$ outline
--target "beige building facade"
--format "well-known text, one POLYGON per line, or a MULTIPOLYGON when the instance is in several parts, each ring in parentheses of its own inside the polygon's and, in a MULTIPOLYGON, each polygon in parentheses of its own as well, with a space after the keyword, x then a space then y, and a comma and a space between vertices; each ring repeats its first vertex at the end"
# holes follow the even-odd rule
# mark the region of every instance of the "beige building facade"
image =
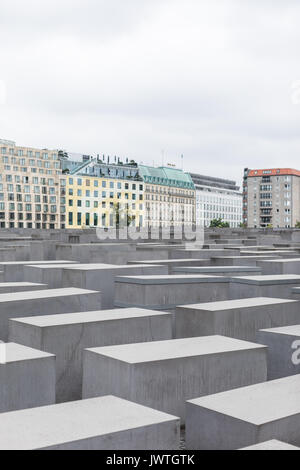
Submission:
POLYGON ((196 224, 196 193, 194 184, 189 174, 175 168, 161 167, 157 168, 143 165, 139 165, 139 171, 144 183, 145 219, 145 226, 157 228, 162 227, 180 227, 185 225, 190 226, 196 224))

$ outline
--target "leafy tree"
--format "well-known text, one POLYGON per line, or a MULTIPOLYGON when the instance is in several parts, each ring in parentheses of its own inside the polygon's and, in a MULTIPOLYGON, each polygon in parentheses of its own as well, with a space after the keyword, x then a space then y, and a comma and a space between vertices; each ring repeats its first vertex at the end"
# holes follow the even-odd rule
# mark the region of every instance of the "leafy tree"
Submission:
POLYGON ((295 227, 295 228, 300 229, 300 221, 297 221, 295 227))
POLYGON ((221 219, 223 218, 217 218, 219 219, 215 219, 211 220, 210 224, 210 228, 229 228, 230 226, 231 225, 227 222, 225 222, 221 219))

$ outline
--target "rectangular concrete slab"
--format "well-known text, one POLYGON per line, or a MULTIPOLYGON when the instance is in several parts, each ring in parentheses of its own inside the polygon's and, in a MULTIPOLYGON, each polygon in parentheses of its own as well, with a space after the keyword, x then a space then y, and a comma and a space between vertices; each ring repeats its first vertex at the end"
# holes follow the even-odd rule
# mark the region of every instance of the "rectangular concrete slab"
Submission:
POLYGON ((7 343, 5 344, 0 344, 0 413, 16 410, 46 405, 55 404, 55 356, 41 351, 13 343, 7 343))
POLYGON ((8 336, 8 322, 10 318, 17 318, 27 316, 36 316, 63 313, 80 311, 82 312, 99 310, 101 307, 101 293, 88 290, 73 288, 63 288, 61 289, 48 289, 40 291, 35 291, 0 294, 0 339, 7 342, 8 336))
POLYGON ((298 325, 294 323, 293 326, 280 327, 276 328, 264 329, 258 332, 256 336, 257 340, 262 340, 268 347, 268 380, 272 380, 293 375, 300 374, 300 318, 298 325))
POLYGON ((32 409, 0 414, 0 450, 101 450, 176 450, 179 445, 179 418, 111 396, 104 397, 32 409))
POLYGON ((290 258, 292 259, 287 259, 263 261, 258 262, 257 265, 261 267, 262 271, 262 274, 267 275, 272 275, 295 274, 300 274, 300 258, 290 258))
MULTIPOLYGON (((268 298, 261 297, 257 298, 249 298, 182 306, 178 306, 175 311, 175 338, 212 335, 217 334, 249 341, 256 341, 257 333, 260 329, 272 327, 280 325, 293 325, 299 321, 300 323, 300 303, 296 301, 286 299, 268 298)), ((258 341, 261 345, 265 342, 258 341)))
POLYGON ((287 275, 274 275, 254 276, 232 277, 230 287, 230 298, 235 299, 249 297, 264 297, 287 298, 292 298, 292 289, 300 285, 300 275, 291 274, 293 275, 285 274, 287 275))
POLYGON ((212 257, 211 260, 211 265, 214 266, 242 266, 246 265, 253 266, 257 266, 257 261, 272 259, 277 259, 278 257, 270 255, 248 256, 226 256, 227 255, 220 257, 221 256, 212 257))
POLYGON ((260 275, 261 273, 261 268, 253 266, 218 266, 192 267, 186 266, 184 267, 179 267, 173 269, 174 274, 202 274, 224 276, 239 276, 260 275))
POLYGON ((44 265, 71 264, 75 263, 73 261, 57 260, 50 261, 18 261, 4 262, 0 262, 0 270, 3 270, 4 274, 4 280, 14 282, 21 282, 25 280, 24 275, 24 267, 28 265, 35 264, 44 265))
POLYGON ((250 451, 299 451, 300 449, 300 448, 277 440, 272 440, 252 446, 239 450, 250 451))
POLYGON ((233 450, 261 443, 271 439, 278 439, 299 447, 300 441, 300 374, 278 380, 262 383, 192 400, 187 402, 186 439, 188 449, 209 450, 233 450), (205 426, 200 425, 205 422, 205 426))
MULTIPOLYGON (((47 284, 50 289, 56 289, 62 287, 72 287, 71 285, 65 286, 63 284, 63 269, 71 265, 69 264, 42 264, 40 265, 32 263, 23 267, 23 275, 25 280, 31 282, 36 282, 43 283, 47 284)), ((72 264, 72 266, 82 266, 79 264, 72 264)))
POLYGON ((269 250, 263 251, 261 250, 256 252, 251 250, 242 250, 240 253, 241 256, 250 256, 251 254, 256 255, 272 255, 284 258, 289 258, 287 257, 293 258, 297 256, 297 251, 289 250, 269 250))
POLYGON ((62 286, 74 286, 80 288, 96 290, 102 292, 102 307, 107 309, 114 307, 115 291, 115 277, 123 275, 167 275, 168 271, 168 266, 150 265, 104 265, 90 264, 89 265, 70 267, 68 267, 63 270, 62 277, 62 286))
POLYGON ((172 315, 167 313, 138 309, 119 309, 113 310, 63 314, 19 319, 10 321, 9 330, 9 340, 56 354, 56 369, 57 373, 56 394, 58 402, 80 399, 82 395, 82 358, 84 348, 164 340, 172 339, 172 315))
POLYGON ((144 308, 149 308, 161 310, 169 310, 174 309, 177 305, 216 300, 224 300, 228 298, 229 292, 229 278, 219 276, 199 275, 174 275, 170 276, 119 276, 115 278, 115 307, 127 307, 132 306, 144 308))
POLYGON ((27 282, 1 282, 0 285, 0 294, 5 293, 21 292, 26 291, 31 291, 47 289, 48 286, 44 284, 33 283, 27 282))
POLYGON ((84 354, 83 381, 83 398, 106 395, 108 393, 170 413, 174 413, 184 421, 185 415, 185 400, 194 397, 241 386, 266 380, 266 350, 264 346, 219 336, 193 338, 100 348, 87 349, 84 354))
POLYGON ((128 263, 129 265, 142 264, 147 264, 145 265, 153 264, 163 266, 167 266, 168 268, 168 273, 171 274, 177 270, 175 269, 181 266, 208 266, 210 262, 209 259, 193 259, 189 258, 187 259, 169 259, 153 260, 133 261, 129 261, 128 263))

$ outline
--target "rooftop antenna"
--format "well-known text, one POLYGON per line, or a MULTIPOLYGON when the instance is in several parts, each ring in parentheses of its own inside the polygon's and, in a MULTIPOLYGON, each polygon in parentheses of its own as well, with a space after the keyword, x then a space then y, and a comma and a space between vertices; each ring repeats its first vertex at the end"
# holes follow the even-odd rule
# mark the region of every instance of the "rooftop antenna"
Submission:
POLYGON ((184 156, 182 153, 181 157, 182 165, 182 172, 184 169, 184 156))

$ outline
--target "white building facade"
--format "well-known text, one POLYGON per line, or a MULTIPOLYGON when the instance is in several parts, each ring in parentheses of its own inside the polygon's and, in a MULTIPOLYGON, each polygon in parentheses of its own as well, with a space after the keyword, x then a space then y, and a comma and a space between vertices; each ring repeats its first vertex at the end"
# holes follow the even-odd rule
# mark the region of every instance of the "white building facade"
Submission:
POLYGON ((212 220, 217 219, 222 219, 222 222, 228 223, 231 228, 237 228, 243 223, 243 201, 242 194, 234 181, 225 180, 218 178, 202 176, 202 175, 191 174, 196 190, 196 221, 197 225, 205 228, 210 226, 212 220))

